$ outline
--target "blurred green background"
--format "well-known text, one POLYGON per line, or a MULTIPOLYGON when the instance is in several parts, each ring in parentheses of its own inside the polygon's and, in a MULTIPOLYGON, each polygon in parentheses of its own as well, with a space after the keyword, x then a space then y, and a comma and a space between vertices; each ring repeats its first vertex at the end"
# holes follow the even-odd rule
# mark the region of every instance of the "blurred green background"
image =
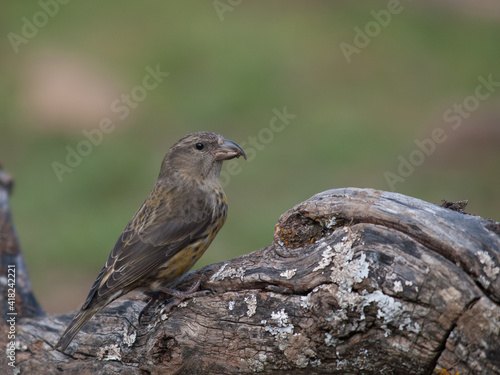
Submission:
POLYGON ((36 295, 48 313, 66 312, 79 307, 118 237, 155 182, 161 160, 171 144, 185 134, 199 130, 215 131, 255 152, 251 162, 238 161, 236 173, 224 182, 229 202, 229 216, 224 228, 196 267, 220 261, 264 247, 271 241, 278 216, 294 205, 325 189, 353 186, 392 190, 440 204, 441 199, 470 201, 467 212, 500 220, 500 87, 481 88, 488 98, 474 99, 481 77, 500 83, 500 3, 488 1, 418 2, 401 1, 398 11, 387 18, 388 1, 215 1, 179 2, 149 1, 93 2, 44 0, 3 4, 0 19, 2 41, 0 45, 0 161, 16 182, 11 201, 14 218, 36 295), (128 117, 110 109, 113 102, 132 92, 138 95, 148 67, 170 74, 140 102, 131 103, 128 117), (443 128, 447 139, 420 161, 415 141, 430 138, 434 128, 443 128), (90 149, 84 147, 85 133, 99 127, 101 119, 111 117, 116 128, 90 149), (54 161, 65 165, 68 149, 79 150, 88 154, 59 180, 53 169, 54 161), (408 159, 412 153, 417 167, 393 186, 389 186, 385 173, 397 174, 401 158, 408 159), (292 117, 280 132, 269 130, 276 112, 285 109, 292 117), (471 110, 460 115, 458 128, 442 117, 465 101, 471 110), (346 58, 340 44, 362 47, 346 58), (359 30, 373 36, 359 37, 359 30))

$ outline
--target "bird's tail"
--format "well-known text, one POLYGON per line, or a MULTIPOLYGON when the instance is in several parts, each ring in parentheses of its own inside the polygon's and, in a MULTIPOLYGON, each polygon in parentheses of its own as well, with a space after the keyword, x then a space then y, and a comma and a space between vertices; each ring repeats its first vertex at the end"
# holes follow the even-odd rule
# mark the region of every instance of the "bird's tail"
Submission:
POLYGON ((84 310, 80 310, 74 317, 72 321, 61 336, 55 347, 60 347, 63 352, 74 338, 77 334, 83 327, 97 312, 101 310, 105 306, 100 306, 98 307, 91 308, 84 310))

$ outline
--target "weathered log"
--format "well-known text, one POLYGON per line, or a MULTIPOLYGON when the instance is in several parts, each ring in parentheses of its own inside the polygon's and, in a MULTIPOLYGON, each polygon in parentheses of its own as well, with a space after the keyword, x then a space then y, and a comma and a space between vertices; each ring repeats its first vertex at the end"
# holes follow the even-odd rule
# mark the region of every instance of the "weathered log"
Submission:
MULTIPOLYGON (((13 180, 11 176, 2 170, 2 166, 0 163, 0 282, 0 311, 2 311, 4 316, 16 318, 41 316, 45 314, 43 310, 37 301, 32 291, 28 274, 19 243, 14 228, 9 203, 9 196, 13 187, 13 180)), ((0 325, 6 322, 2 319, 0 325)))
POLYGON ((145 302, 138 298, 117 300, 88 323, 64 353, 52 349, 73 314, 22 319, 18 326, 16 364, 21 373, 38 373, 42 365, 44 374, 248 374, 430 374, 444 368, 453 374, 500 374, 500 227, 497 222, 461 213, 399 194, 367 189, 346 188, 327 191, 316 195, 283 214, 277 223, 273 242, 263 249, 189 273, 172 287, 186 288, 203 274, 202 288, 213 290, 212 294, 186 301, 165 315, 160 306, 150 311, 140 326, 136 319, 145 302))

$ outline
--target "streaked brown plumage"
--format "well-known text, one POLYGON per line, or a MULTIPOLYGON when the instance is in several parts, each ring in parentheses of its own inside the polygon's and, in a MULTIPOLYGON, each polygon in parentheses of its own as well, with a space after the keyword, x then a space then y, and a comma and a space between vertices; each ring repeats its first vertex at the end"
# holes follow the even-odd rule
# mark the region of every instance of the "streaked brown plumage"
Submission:
POLYGON ((205 251, 225 222, 227 211, 227 201, 219 181, 219 175, 223 161, 241 156, 246 157, 242 149, 232 141, 225 140, 221 135, 208 132, 197 132, 185 136, 172 146, 162 162, 158 179, 149 195, 121 234, 91 289, 85 302, 55 346, 64 351, 76 335, 89 319, 112 301, 133 290, 141 290, 147 292, 154 292, 168 286, 173 281, 189 270, 205 251))

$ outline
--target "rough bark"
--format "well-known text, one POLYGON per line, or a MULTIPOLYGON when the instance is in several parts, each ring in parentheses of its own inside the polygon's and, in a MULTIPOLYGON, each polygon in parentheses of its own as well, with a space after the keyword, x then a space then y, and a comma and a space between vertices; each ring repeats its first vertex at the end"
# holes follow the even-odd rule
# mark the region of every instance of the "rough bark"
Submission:
POLYGON ((367 189, 346 188, 323 192, 294 207, 281 216, 276 226, 274 241, 265 248, 188 274, 173 286, 185 289, 203 274, 202 288, 213 290, 212 294, 186 301, 165 315, 159 306, 151 310, 140 326, 136 317, 145 304, 143 299, 122 299, 113 303, 90 321, 64 353, 51 349, 73 315, 25 317, 17 325, 17 369, 26 374, 39 373, 42 366, 44 374, 330 374, 430 374, 446 368, 450 374, 500 374, 500 247, 499 224, 490 220, 461 213, 399 194, 367 189))
MULTIPOLYGON (((0 163, 0 294, 0 309, 4 316, 13 317, 32 317, 41 316, 45 314, 36 299, 32 291, 26 267, 18 240, 14 228, 8 199, 13 187, 13 180, 11 176, 2 170, 2 167, 0 163)), ((3 319, 0 325, 6 323, 3 319)))

